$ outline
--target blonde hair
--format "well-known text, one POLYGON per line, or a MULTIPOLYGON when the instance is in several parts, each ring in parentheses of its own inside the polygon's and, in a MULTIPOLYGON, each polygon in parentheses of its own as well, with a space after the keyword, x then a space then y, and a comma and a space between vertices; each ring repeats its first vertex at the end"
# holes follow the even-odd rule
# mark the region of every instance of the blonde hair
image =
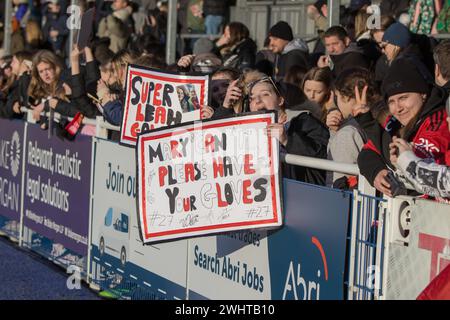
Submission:
POLYGON ((62 65, 59 59, 53 52, 46 50, 42 50, 37 52, 33 59, 33 66, 31 74, 31 79, 30 84, 28 90, 28 95, 36 100, 40 100, 48 97, 49 96, 53 96, 63 100, 67 100, 64 88, 62 86, 58 87, 58 81, 60 77, 62 70, 62 65), (38 66, 40 63, 44 63, 49 64, 51 68, 55 70, 55 79, 53 83, 49 85, 44 82, 39 75, 38 66))
POLYGON ((121 71, 122 72, 126 72, 127 67, 129 63, 130 63, 134 60, 133 59, 130 53, 125 50, 122 50, 115 54, 111 61, 111 66, 112 72, 117 81, 121 86, 122 87, 124 87, 124 83, 122 83, 121 71))
POLYGON ((367 22, 370 16, 366 11, 367 10, 360 10, 357 14, 355 18, 355 38, 357 39, 363 34, 367 31, 369 30, 367 26, 367 22))
POLYGON ((40 45, 43 41, 43 35, 40 26, 37 22, 33 20, 29 20, 26 25, 25 28, 25 41, 32 47, 36 48, 40 46, 40 45))

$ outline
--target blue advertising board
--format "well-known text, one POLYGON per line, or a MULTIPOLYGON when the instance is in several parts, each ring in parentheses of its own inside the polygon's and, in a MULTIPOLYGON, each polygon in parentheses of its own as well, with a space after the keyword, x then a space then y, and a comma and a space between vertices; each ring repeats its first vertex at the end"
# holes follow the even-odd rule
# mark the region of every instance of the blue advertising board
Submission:
POLYGON ((12 120, 0 119, 0 235, 7 235, 12 238, 18 239, 20 234, 20 219, 22 204, 21 200, 23 175, 22 172, 23 153, 24 145, 25 123, 18 120, 12 120))
POLYGON ((90 188, 91 168, 92 138, 87 136, 80 135, 73 141, 62 140, 55 136, 48 138, 48 132, 42 130, 36 125, 29 125, 27 129, 27 137, 25 151, 24 226, 78 254, 86 256, 88 247, 90 188))
POLYGON ((21 203, 22 164, 23 156, 23 141, 25 124, 21 121, 13 121, 0 119, 0 205, 0 216, 2 216, 12 220, 20 221, 21 203))
POLYGON ((352 197, 350 193, 284 179, 284 219, 282 228, 274 230, 246 230, 209 237, 190 239, 188 267, 189 275, 188 279, 189 299, 229 299, 292 300, 344 300, 344 279, 347 231, 350 205, 352 197))
POLYGON ((284 179, 284 206, 285 218, 283 228, 270 234, 268 244, 272 299, 279 300, 344 300, 344 279, 346 248, 346 240, 350 206, 352 197, 350 193, 319 187, 284 179))

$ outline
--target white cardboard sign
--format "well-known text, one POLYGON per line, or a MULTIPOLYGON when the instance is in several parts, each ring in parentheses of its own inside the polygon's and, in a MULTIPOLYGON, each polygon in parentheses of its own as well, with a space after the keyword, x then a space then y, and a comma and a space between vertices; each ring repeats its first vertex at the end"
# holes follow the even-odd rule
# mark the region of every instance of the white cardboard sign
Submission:
POLYGON ((132 146, 136 145, 138 134, 144 131, 171 126, 193 121, 200 119, 200 107, 208 105, 208 76, 203 76, 181 75, 168 73, 133 65, 129 65, 127 70, 126 91, 123 119, 122 119, 120 143, 132 146))
POLYGON ((275 122, 275 113, 269 114, 256 114, 239 117, 188 124, 173 128, 154 131, 139 135, 137 150, 139 211, 141 235, 144 243, 236 230, 282 226, 279 179, 279 146, 276 139, 267 135, 267 126, 275 122))

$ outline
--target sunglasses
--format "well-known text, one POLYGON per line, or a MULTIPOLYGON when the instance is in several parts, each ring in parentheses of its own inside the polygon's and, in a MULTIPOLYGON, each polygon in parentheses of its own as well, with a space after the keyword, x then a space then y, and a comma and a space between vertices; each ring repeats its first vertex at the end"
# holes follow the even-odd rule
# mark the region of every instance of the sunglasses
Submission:
POLYGON ((278 88, 272 78, 267 76, 255 81, 251 82, 247 85, 247 89, 250 94, 252 90, 255 85, 259 83, 270 83, 273 87, 277 95, 281 97, 282 96, 278 88))

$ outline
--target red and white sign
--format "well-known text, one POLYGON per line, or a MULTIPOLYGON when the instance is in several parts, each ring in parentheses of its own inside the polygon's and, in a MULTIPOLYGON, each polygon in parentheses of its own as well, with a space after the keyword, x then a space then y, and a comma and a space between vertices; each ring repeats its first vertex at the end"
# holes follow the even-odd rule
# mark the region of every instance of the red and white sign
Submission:
MULTIPOLYGON (((408 246, 394 242, 390 243, 387 260, 387 267, 384 271, 386 273, 386 288, 383 289, 383 294, 386 300, 409 299, 416 299, 419 295, 450 263, 450 217, 448 205, 426 200, 416 200, 415 204, 411 206, 411 220, 408 246)), ((394 228, 399 228, 395 224, 400 222, 394 219, 395 215, 392 215, 392 219, 388 223, 392 223, 394 228)))
POLYGON ((200 107, 208 104, 208 76, 190 76, 167 73, 134 65, 129 65, 127 72, 125 105, 121 128, 121 134, 120 143, 128 145, 135 146, 137 141, 138 134, 144 131, 170 126, 193 121, 200 119, 200 107))
POLYGON ((142 238, 145 243, 235 230, 281 226, 282 220, 279 180, 279 149, 277 140, 267 135, 267 126, 274 123, 275 115, 271 113, 245 116, 212 121, 193 123, 174 128, 159 130, 141 134, 137 143, 139 213, 142 238))

